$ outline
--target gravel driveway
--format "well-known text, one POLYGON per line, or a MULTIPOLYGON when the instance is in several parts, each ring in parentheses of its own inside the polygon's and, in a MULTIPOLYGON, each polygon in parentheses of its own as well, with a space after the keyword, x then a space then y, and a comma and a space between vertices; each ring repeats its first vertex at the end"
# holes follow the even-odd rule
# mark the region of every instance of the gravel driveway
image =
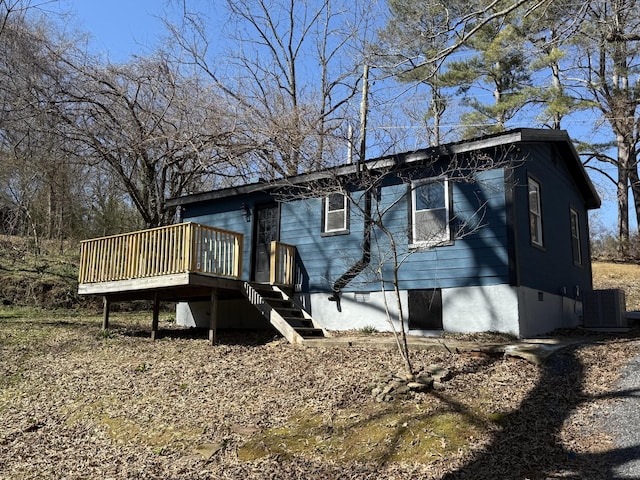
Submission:
POLYGON ((621 400, 613 404, 609 413, 604 420, 606 429, 616 440, 616 450, 611 453, 611 478, 618 479, 628 478, 639 479, 640 475, 640 356, 636 356, 625 368, 622 373, 615 393, 621 400))

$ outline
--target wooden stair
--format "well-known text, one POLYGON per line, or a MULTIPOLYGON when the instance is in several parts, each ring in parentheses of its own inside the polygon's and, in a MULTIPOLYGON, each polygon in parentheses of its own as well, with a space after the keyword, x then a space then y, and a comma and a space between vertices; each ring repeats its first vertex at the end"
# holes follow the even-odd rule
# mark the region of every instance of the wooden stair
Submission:
POLYGON ((306 338, 322 338, 328 336, 327 332, 303 309, 288 295, 278 287, 273 285, 245 282, 243 286, 243 293, 254 307, 258 309, 283 336, 292 344, 302 344, 306 338))

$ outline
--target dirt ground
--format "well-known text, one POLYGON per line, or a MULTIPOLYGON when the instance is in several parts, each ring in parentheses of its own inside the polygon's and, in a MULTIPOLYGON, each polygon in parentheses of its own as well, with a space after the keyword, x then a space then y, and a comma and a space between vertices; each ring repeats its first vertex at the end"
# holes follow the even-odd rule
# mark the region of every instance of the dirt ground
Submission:
POLYGON ((308 349, 290 346, 267 332, 222 332, 217 347, 208 346, 206 335, 180 330, 163 320, 163 337, 154 343, 148 338, 149 318, 139 315, 114 315, 110 332, 101 333, 99 318, 35 315, 24 311, 0 310, 0 479, 264 479, 375 479, 380 478, 485 479, 608 478, 610 439, 601 432, 600 416, 608 401, 607 396, 621 366, 639 350, 635 333, 603 339, 593 336, 574 348, 567 348, 544 367, 519 360, 435 351, 414 352, 412 361, 419 369, 435 364, 449 368, 451 377, 439 389, 378 403, 370 391, 401 367, 396 353, 361 347, 308 349))

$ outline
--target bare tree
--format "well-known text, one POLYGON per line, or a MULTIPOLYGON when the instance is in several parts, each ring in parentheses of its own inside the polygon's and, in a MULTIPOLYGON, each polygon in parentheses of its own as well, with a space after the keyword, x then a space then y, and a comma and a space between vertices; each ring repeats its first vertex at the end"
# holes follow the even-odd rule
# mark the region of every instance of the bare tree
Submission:
POLYGON ((58 113, 65 121, 66 134, 83 149, 81 154, 93 165, 107 166, 115 174, 146 225, 152 227, 171 223, 174 211, 165 207, 166 199, 199 190, 203 177, 235 175, 231 151, 236 126, 234 117, 225 109, 225 103, 207 86, 196 77, 183 75, 178 68, 171 66, 161 54, 150 58, 136 58, 129 64, 100 67, 87 62, 82 58, 77 62, 65 60, 73 75, 60 86, 62 95, 58 113))
POLYGON ((206 19, 203 15, 186 13, 183 26, 171 25, 175 40, 181 47, 183 53, 230 98, 242 122, 243 142, 251 151, 249 161, 256 175, 266 178, 274 178, 313 170, 336 161, 336 152, 343 153, 346 145, 348 112, 349 103, 357 91, 362 59, 362 39, 368 28, 370 3, 329 1, 309 2, 251 0, 227 1, 231 34, 229 41, 235 48, 223 56, 216 51, 208 32, 206 19))
POLYGON ((629 189, 632 194, 636 218, 640 221, 640 179, 638 175, 638 146, 640 139, 640 122, 638 86, 640 81, 638 62, 640 58, 640 37, 637 33, 640 22, 640 13, 634 0, 600 0, 585 3, 579 18, 579 26, 568 49, 574 70, 571 84, 579 101, 601 115, 603 121, 595 124, 592 130, 610 128, 611 140, 598 143, 588 140, 582 142, 581 149, 587 160, 586 166, 601 173, 615 185, 618 209, 617 236, 622 255, 629 241, 629 189), (611 174, 607 171, 607 166, 613 166, 616 172, 611 174))
POLYGON ((74 230, 81 225, 82 189, 77 179, 82 177, 82 167, 73 163, 64 151, 66 139, 59 135, 57 120, 51 114, 51 106, 55 100, 56 91, 55 86, 62 74, 51 51, 62 48, 66 39, 58 38, 47 22, 37 16, 27 16, 28 4, 24 2, 13 2, 14 11, 4 3, 5 8, 0 39, 0 155, 4 161, 0 164, 0 175, 4 180, 0 189, 0 198, 5 212, 12 211, 9 230, 14 233, 34 236, 36 248, 41 237, 63 239, 73 234, 74 230))

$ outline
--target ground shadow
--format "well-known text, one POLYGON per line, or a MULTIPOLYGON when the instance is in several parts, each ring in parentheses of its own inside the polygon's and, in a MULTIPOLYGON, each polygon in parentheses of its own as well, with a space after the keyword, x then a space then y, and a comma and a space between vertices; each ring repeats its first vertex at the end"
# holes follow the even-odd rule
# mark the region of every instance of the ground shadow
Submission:
MULTIPOLYGON (((504 417, 502 430, 496 434, 489 446, 477 454, 462 467, 444 476, 445 480, 462 479, 474 480, 485 479, 533 480, 555 478, 588 479, 603 479, 616 478, 614 471, 621 464, 638 457, 639 448, 616 449, 598 454, 579 454, 563 446, 559 435, 565 421, 574 409, 594 398, 584 393, 584 368, 576 354, 582 346, 577 345, 566 349, 552 356, 543 367, 543 374, 538 384, 527 396, 518 410, 504 417)), ((632 391, 614 393, 609 396, 625 396, 634 395, 632 391)))
MULTIPOLYGON (((216 340, 216 345, 244 345, 248 346, 257 345, 263 345, 282 338, 282 335, 274 329, 270 328, 264 329, 221 329, 217 331, 216 340)), ((209 340, 209 330, 205 328, 195 328, 170 327, 168 328, 162 328, 157 331, 156 340, 209 340)), ((119 330, 117 325, 113 325, 112 330, 117 331, 121 335, 136 338, 146 338, 150 337, 150 330, 142 328, 138 329, 126 328, 119 330)))

